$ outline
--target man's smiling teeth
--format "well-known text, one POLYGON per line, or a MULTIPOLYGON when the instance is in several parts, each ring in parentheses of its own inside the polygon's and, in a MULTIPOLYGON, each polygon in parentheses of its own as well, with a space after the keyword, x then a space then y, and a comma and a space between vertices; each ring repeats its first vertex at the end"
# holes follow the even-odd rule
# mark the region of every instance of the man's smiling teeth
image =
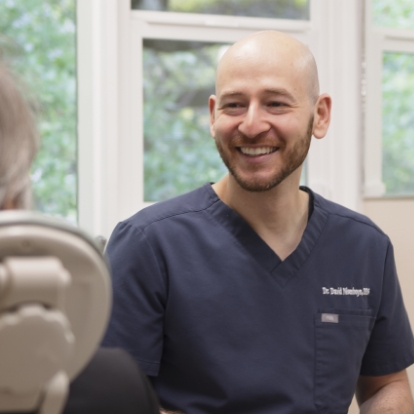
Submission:
POLYGON ((249 147, 239 147, 240 151, 245 155, 254 156, 264 155, 269 154, 276 151, 278 147, 253 147, 255 148, 249 147))

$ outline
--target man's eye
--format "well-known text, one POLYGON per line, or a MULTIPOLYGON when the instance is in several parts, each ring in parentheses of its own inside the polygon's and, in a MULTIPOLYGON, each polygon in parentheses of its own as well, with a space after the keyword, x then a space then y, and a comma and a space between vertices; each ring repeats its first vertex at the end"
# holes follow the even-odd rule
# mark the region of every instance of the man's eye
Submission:
POLYGON ((270 102, 268 105, 272 107, 279 107, 284 106, 284 103, 276 101, 272 101, 274 102, 270 102))
POLYGON ((241 107, 241 104, 239 103, 234 102, 232 103, 228 103, 226 106, 229 108, 237 108, 241 107))

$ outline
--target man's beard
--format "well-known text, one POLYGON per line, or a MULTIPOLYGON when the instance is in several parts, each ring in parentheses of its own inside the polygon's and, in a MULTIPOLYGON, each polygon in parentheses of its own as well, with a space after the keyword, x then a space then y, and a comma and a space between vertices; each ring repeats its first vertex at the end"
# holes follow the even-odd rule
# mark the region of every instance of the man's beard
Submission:
MULTIPOLYGON (((270 190, 277 186, 302 165, 308 153, 311 141, 312 135, 314 117, 312 116, 309 121, 306 134, 300 138, 287 156, 289 157, 284 160, 284 166, 265 182, 261 179, 243 179, 237 171, 236 163, 227 155, 220 141, 215 140, 217 148, 222 159, 231 174, 239 185, 245 190, 253 192, 261 192, 270 190)), ((242 141, 248 142, 247 138, 242 141)))

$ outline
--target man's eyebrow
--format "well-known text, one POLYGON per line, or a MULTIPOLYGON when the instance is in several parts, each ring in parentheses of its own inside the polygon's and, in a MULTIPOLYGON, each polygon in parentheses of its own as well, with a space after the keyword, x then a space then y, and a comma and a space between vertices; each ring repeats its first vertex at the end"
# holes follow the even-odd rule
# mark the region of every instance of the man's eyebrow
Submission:
POLYGON ((224 93, 220 94, 220 99, 231 97, 239 96, 243 96, 244 94, 243 92, 239 91, 225 91, 224 93))
MULTIPOLYGON (((264 94, 272 95, 276 95, 283 96, 293 101, 297 101, 296 100, 292 94, 285 89, 283 88, 268 88, 264 90, 264 94)), ((220 100, 235 97, 247 95, 244 92, 235 90, 236 91, 226 91, 221 94, 220 96, 220 100)))
POLYGON ((285 89, 281 88, 270 88, 265 90, 265 93, 275 95, 280 95, 286 97, 291 100, 294 101, 296 101, 295 97, 289 92, 285 89))

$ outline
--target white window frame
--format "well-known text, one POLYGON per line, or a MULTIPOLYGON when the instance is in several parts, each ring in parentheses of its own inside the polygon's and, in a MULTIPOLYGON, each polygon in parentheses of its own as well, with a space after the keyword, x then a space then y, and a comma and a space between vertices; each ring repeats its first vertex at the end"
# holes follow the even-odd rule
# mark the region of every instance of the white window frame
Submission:
POLYGON ((366 88, 364 158, 364 196, 368 198, 375 198, 384 196, 386 191, 385 185, 382 179, 382 79, 383 57, 383 52, 395 52, 410 53, 414 54, 414 30, 407 30, 374 26, 373 21, 372 4, 372 0, 365 0, 365 32, 366 88))
POLYGON ((325 197, 359 211, 362 205, 361 188, 361 111, 362 9, 360 0, 310 0, 310 21, 301 21, 177 13, 130 10, 130 0, 80 0, 78 4, 78 64, 79 176, 78 205, 80 226, 95 235, 109 236, 117 222, 126 218, 147 205, 143 200, 142 37, 164 38, 180 40, 219 41, 232 42, 249 33, 260 30, 273 29, 284 31, 308 44, 318 63, 322 92, 328 92, 333 98, 333 110, 332 123, 327 137, 322 140, 313 140, 308 158, 307 182, 311 188, 325 197))

